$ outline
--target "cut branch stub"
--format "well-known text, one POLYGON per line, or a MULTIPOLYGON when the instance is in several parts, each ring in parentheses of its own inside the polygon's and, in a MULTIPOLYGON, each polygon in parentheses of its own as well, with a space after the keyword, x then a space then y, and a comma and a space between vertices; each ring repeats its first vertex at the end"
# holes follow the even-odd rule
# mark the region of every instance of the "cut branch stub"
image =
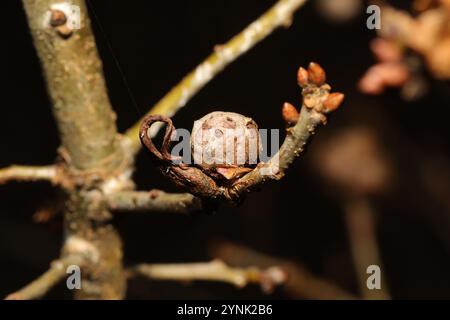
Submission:
MULTIPOLYGON (((202 163, 193 165, 173 162, 174 157, 169 154, 171 139, 175 129, 170 118, 160 115, 151 115, 145 118, 140 128, 140 139, 152 154, 162 172, 178 186, 187 191, 203 199, 232 201, 236 203, 241 201, 248 192, 256 190, 269 181, 281 179, 294 159, 303 152, 306 144, 318 125, 326 123, 326 114, 335 110, 340 106, 344 98, 343 93, 330 93, 331 87, 325 82, 326 74, 321 65, 311 62, 308 69, 300 68, 297 74, 298 83, 302 87, 303 105, 300 114, 291 103, 284 103, 282 110, 282 114, 287 126, 287 135, 280 149, 267 163, 260 162, 252 168, 246 161, 241 165, 234 163, 215 164, 206 166, 202 163), (148 134, 149 129, 155 122, 163 122, 167 124, 161 151, 157 149, 148 134), (232 175, 230 169, 234 170, 232 175)), ((208 145, 210 141, 196 140, 196 128, 205 126, 209 130, 221 132, 232 119, 236 128, 238 123, 252 124, 257 131, 256 123, 251 119, 235 113, 214 112, 202 118, 198 125, 194 126, 192 144, 200 143, 208 145), (216 117, 213 122, 210 117, 216 117)), ((240 148, 234 136, 231 141, 225 140, 225 144, 233 141, 232 152, 234 160, 237 151, 241 150, 246 155, 242 155, 247 161, 248 155, 247 146, 252 139, 247 140, 247 132, 244 127, 243 136, 244 142, 240 148)), ((213 157, 224 150, 219 148, 213 157)), ((259 138, 255 139, 259 144, 259 138)))

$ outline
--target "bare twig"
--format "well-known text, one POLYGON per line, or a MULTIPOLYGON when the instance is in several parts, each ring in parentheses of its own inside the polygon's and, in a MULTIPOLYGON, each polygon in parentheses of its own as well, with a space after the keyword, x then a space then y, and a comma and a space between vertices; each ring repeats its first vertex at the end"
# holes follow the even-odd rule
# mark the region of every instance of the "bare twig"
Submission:
POLYGON ((338 299, 357 299, 354 295, 348 292, 334 284, 326 280, 320 278, 314 275, 304 267, 299 264, 266 255, 255 251, 246 247, 229 243, 223 243, 213 246, 212 251, 213 256, 223 260, 231 265, 237 266, 248 265, 255 265, 261 268, 273 265, 277 265, 285 271, 287 275, 287 279, 284 285, 284 291, 293 298, 300 299, 317 299, 321 300, 338 299))
POLYGON ((292 114, 297 110, 290 103, 285 103, 282 110, 282 114, 288 126, 286 137, 279 151, 270 159, 268 163, 258 165, 256 169, 247 174, 236 182, 229 191, 231 198, 239 198, 250 191, 259 188, 265 183, 272 180, 279 180, 285 175, 286 171, 293 161, 303 152, 306 145, 309 140, 315 133, 316 127, 327 122, 326 114, 335 110, 340 106, 345 96, 341 93, 330 93, 331 87, 325 82, 326 78, 325 72, 320 65, 313 62, 309 65, 308 70, 300 67, 298 71, 297 81, 302 88, 303 104, 297 121, 294 126, 288 127, 294 123, 292 114))
POLYGON ((71 256, 68 256, 63 258, 56 260, 52 262, 49 269, 36 279, 21 289, 15 292, 8 295, 4 300, 24 300, 37 299, 43 296, 52 288, 65 277, 67 267, 72 264, 78 264, 79 258, 75 258, 71 256))
POLYGON ((195 280, 208 281, 215 281, 229 283, 241 288, 251 283, 256 283, 260 284, 264 292, 270 292, 275 286, 283 283, 286 277, 283 271, 277 267, 271 267, 264 270, 255 267, 239 268, 235 268, 228 266, 221 260, 212 260, 214 261, 202 263, 166 264, 141 264, 134 267, 129 270, 129 276, 142 275, 151 279, 162 280, 195 281, 195 280))
POLYGON ((56 166, 52 165, 46 166, 25 166, 13 165, 8 167, 0 169, 0 185, 6 183, 10 181, 48 181, 54 184, 58 184, 57 177, 57 170, 56 166))
POLYGON ((172 194, 157 190, 153 190, 149 191, 125 191, 113 193, 105 197, 108 205, 111 210, 127 211, 140 212, 138 211, 151 212, 170 212, 184 214, 188 214, 202 209, 202 205, 201 200, 188 193, 172 194))
MULTIPOLYGON (((188 100, 207 84, 210 80, 232 62, 270 34, 280 26, 289 24, 291 20, 293 13, 307 1, 305 0, 279 0, 275 5, 240 33, 224 44, 217 46, 215 51, 190 73, 181 80, 181 82, 174 87, 157 103, 151 109, 146 115, 158 114, 170 117, 186 104, 188 100)), ((130 148, 133 152, 137 152, 140 147, 138 135, 142 118, 124 134, 130 139, 130 148)), ((151 136, 155 136, 161 125, 152 127, 151 136)))
POLYGON ((172 160, 169 150, 171 139, 175 129, 170 118, 160 115, 149 115, 143 120, 139 135, 142 142, 152 154, 163 174, 173 181, 176 185, 201 198, 237 202, 241 201, 245 194, 260 187, 267 182, 281 179, 290 165, 303 151, 307 142, 314 133, 317 126, 325 123, 327 119, 326 115, 339 107, 345 96, 341 93, 330 93, 331 87, 325 83, 326 77, 325 72, 319 64, 311 62, 307 70, 299 67, 298 74, 298 83, 302 87, 303 101, 302 109, 299 116, 297 110, 291 104, 285 103, 282 109, 282 114, 288 127, 286 137, 279 151, 266 163, 261 162, 250 172, 232 182, 223 183, 196 166, 181 164, 175 164, 172 160), (166 130, 161 152, 156 148, 149 134, 156 122, 166 122, 166 130), (296 116, 291 114, 296 112, 296 116))

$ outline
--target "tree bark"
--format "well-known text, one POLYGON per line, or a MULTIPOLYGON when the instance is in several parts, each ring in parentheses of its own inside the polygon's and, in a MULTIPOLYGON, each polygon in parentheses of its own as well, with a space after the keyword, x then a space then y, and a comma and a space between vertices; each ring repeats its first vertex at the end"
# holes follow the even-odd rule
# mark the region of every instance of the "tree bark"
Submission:
MULTIPOLYGON (((82 270, 82 289, 77 293, 77 298, 104 299, 118 299, 123 298, 126 286, 122 263, 122 245, 120 237, 109 222, 110 213, 92 197, 92 190, 99 190, 104 182, 120 169, 124 158, 120 145, 115 122, 115 116, 108 98, 101 64, 92 32, 85 1, 77 0, 63 2, 59 0, 23 0, 24 5, 36 50, 42 65, 55 118, 57 122, 61 140, 60 154, 62 158, 62 166, 70 178, 68 192, 68 199, 65 212, 65 227, 66 239, 81 239, 95 248, 96 256, 87 258, 82 270), (71 30, 68 24, 72 18, 76 19, 76 12, 71 10, 79 7, 81 28, 71 30)), ((63 256, 68 251, 77 250, 76 246, 63 250, 63 256)))

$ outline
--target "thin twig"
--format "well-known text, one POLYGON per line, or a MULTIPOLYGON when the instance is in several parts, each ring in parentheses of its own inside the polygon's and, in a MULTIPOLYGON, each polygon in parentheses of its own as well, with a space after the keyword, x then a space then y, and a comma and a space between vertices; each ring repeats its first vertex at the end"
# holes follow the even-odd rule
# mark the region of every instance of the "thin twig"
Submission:
POLYGON ((66 270, 68 266, 80 260, 79 258, 75 258, 71 256, 68 256, 63 258, 56 260, 52 262, 49 269, 36 279, 21 289, 15 292, 8 295, 4 300, 28 300, 41 298, 43 296, 66 276, 66 270))
POLYGON ((246 247, 230 243, 220 243, 212 247, 212 255, 217 258, 222 259, 227 263, 234 266, 251 265, 255 265, 262 268, 272 265, 276 265, 283 269, 287 275, 287 279, 284 285, 284 289, 289 296, 296 299, 316 299, 321 300, 340 299, 357 299, 354 295, 348 292, 334 284, 324 279, 315 276, 302 265, 260 253, 246 247))
MULTIPOLYGON (((153 114, 165 115, 171 117, 188 102, 188 100, 207 84, 210 80, 232 62, 270 34, 277 28, 283 25, 287 25, 291 20, 293 13, 307 1, 305 0, 279 0, 275 5, 241 32, 226 43, 222 45, 217 46, 215 51, 190 73, 181 80, 181 82, 174 87, 158 102, 151 109, 147 114, 124 134, 130 139, 130 148, 133 152, 137 152, 140 147, 139 137, 138 137, 140 125, 144 117, 153 114)), ((161 126, 155 125, 150 134, 152 137, 156 135, 161 126)))
POLYGON ((13 165, 8 167, 0 169, 0 185, 12 181, 48 181, 53 184, 57 184, 57 169, 54 165, 44 166, 25 166, 13 165))
POLYGON ((284 177, 288 168, 297 157, 303 153, 306 145, 310 139, 315 133, 317 127, 321 124, 325 124, 327 120, 326 114, 336 110, 342 103, 344 99, 344 95, 338 92, 330 93, 331 88, 326 82, 326 73, 318 63, 311 62, 307 70, 301 67, 299 68, 297 76, 298 83, 302 88, 303 102, 299 116, 294 106, 288 103, 283 104, 282 115, 288 126, 285 140, 277 153, 266 163, 262 163, 258 164, 257 168, 244 176, 235 183, 229 190, 229 195, 233 198, 241 198, 247 193, 253 190, 258 189, 264 184, 272 180, 279 180, 284 177), (297 119, 295 125, 293 119, 297 119))
POLYGON ((108 205, 111 210, 140 212, 168 212, 184 214, 188 214, 202 209, 202 201, 189 193, 172 194, 157 190, 153 190, 151 191, 125 191, 113 193, 105 197, 108 205))
POLYGON ((259 189, 264 184, 272 180, 280 180, 285 174, 287 169, 294 159, 300 155, 303 151, 305 146, 312 135, 314 135, 316 127, 320 125, 324 120, 324 116, 320 113, 314 110, 303 107, 300 113, 300 117, 298 122, 287 135, 286 138, 277 154, 274 155, 269 162, 261 165, 243 177, 231 188, 230 193, 233 198, 240 198, 250 191, 259 189))
POLYGON ((303 152, 306 145, 318 126, 326 123, 328 113, 335 111, 343 103, 344 95, 338 92, 330 93, 331 87, 325 82, 326 78, 325 72, 319 64, 311 62, 307 70, 299 67, 298 74, 298 83, 302 89, 303 103, 300 114, 292 104, 285 103, 282 108, 282 114, 287 126, 287 132, 286 137, 279 151, 266 163, 261 162, 252 170, 235 181, 223 183, 196 166, 183 164, 179 165, 174 163, 168 150, 171 142, 170 138, 173 134, 175 129, 170 118, 160 115, 149 115, 142 122, 139 135, 141 141, 150 151, 164 175, 171 179, 174 184, 198 197, 215 201, 220 200, 230 201, 236 203, 240 202, 247 193, 258 189, 268 182, 281 179, 292 162, 303 152), (154 125, 161 122, 166 123, 166 130, 162 146, 161 152, 156 148, 149 134, 154 125))
POLYGON ((286 279, 285 273, 279 267, 271 267, 264 270, 255 267, 237 268, 227 266, 222 260, 214 260, 210 262, 198 263, 162 264, 140 264, 128 270, 130 276, 142 275, 151 279, 158 280, 197 281, 195 280, 206 281, 212 281, 229 283, 237 287, 241 288, 251 283, 255 283, 260 284, 264 292, 270 293, 274 287, 283 283, 286 279))

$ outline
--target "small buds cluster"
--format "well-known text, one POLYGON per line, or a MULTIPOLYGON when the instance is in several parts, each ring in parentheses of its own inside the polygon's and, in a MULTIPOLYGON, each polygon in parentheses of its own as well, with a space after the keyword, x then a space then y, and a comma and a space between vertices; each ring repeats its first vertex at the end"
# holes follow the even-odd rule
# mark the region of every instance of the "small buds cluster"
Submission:
MULTIPOLYGON (((320 113, 328 113, 334 111, 340 106, 344 99, 344 94, 336 92, 337 93, 330 93, 331 87, 326 82, 326 74, 322 67, 318 63, 311 62, 307 69, 300 67, 297 73, 297 81, 302 90, 303 98, 303 103, 305 107, 312 109, 320 113)), ((296 124, 299 118, 299 114, 296 108, 292 104, 285 102, 282 108, 282 116, 288 126, 291 126, 296 124)))

